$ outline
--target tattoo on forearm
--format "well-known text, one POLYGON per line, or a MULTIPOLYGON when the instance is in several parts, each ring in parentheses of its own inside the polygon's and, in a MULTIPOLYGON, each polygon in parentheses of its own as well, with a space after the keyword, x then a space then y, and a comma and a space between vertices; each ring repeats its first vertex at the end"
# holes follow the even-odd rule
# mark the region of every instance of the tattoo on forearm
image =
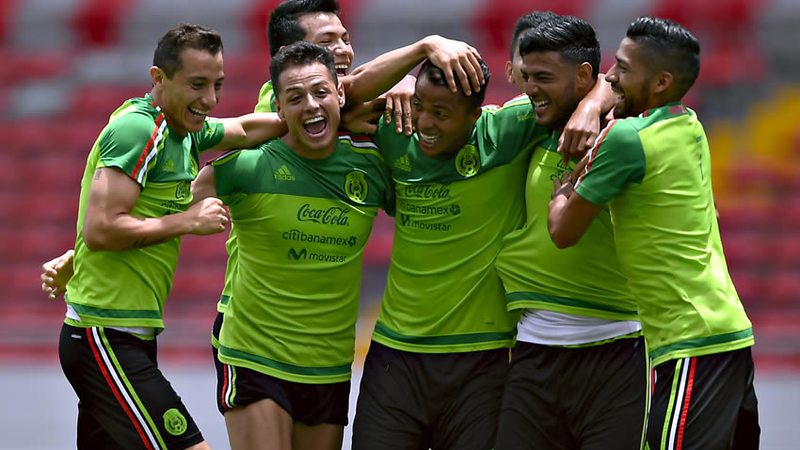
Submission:
POLYGON ((96 169, 94 175, 94 180, 98 180, 100 179, 102 175, 102 171, 98 169, 96 169))

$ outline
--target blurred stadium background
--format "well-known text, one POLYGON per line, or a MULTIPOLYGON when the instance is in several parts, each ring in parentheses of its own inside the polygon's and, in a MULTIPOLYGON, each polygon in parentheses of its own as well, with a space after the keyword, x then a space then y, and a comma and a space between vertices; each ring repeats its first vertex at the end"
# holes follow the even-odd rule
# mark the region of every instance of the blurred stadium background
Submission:
MULTIPOLYGON (((0 0, 0 273, 5 300, 0 303, 0 383, 4 404, 0 409, 0 448, 71 448, 74 441, 74 398, 57 365, 56 345, 64 307, 48 302, 39 291, 39 265, 73 245, 80 178, 88 151, 110 112, 124 100, 149 91, 148 69, 156 41, 170 27, 180 22, 200 23, 219 30, 224 37, 226 84, 215 116, 239 115, 253 110, 260 85, 269 77, 265 22, 278 0, 15 0, 0 0)), ((800 399, 800 175, 794 160, 800 156, 800 61, 800 3, 796 0, 527 0, 341 0, 344 21, 355 44, 357 65, 387 50, 434 33, 467 41, 479 48, 494 74, 487 99, 498 104, 515 94, 505 80, 503 68, 512 26, 518 15, 539 8, 584 17, 596 27, 604 55, 603 71, 610 67, 614 52, 630 20, 644 13, 677 19, 697 35, 702 45, 702 73, 686 102, 700 113, 712 146, 715 189, 725 250, 732 277, 754 323, 757 340, 755 352, 765 434, 764 448, 794 448, 788 409, 800 399)), ((185 238, 174 288, 167 306, 167 329, 159 343, 169 376, 194 410, 212 444, 225 449, 224 425, 211 400, 213 374, 208 357, 208 337, 225 265, 224 235, 185 238)), ((391 242, 391 221, 383 216, 376 225, 366 254, 359 355, 363 356, 379 300, 391 242)))

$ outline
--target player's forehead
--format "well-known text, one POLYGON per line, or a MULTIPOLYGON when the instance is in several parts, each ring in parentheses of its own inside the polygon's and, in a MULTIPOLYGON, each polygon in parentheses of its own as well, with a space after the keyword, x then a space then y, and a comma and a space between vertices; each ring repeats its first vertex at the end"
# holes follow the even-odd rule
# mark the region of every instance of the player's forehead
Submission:
POLYGON ((180 65, 173 76, 188 79, 206 79, 214 81, 224 78, 222 51, 214 54, 206 50, 191 48, 183 48, 178 55, 180 65))
POLYGON ((306 32, 305 40, 313 42, 315 38, 327 35, 341 36, 347 34, 347 30, 342 23, 340 19, 336 14, 323 12, 316 12, 302 15, 298 20, 301 25, 306 32))
POLYGON ((299 89, 300 90, 309 89, 321 85, 325 85, 329 87, 335 85, 333 76, 325 65, 315 61, 304 64, 299 64, 292 65, 283 70, 279 76, 280 80, 280 90, 286 92, 299 89))

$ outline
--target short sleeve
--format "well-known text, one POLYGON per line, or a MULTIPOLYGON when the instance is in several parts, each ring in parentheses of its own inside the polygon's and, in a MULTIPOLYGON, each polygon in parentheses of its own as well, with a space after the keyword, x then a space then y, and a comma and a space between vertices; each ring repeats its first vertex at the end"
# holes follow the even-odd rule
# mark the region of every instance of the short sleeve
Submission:
POLYGON ((538 125, 530 100, 526 97, 520 97, 506 103, 501 107, 484 107, 481 117, 476 124, 477 136, 479 144, 488 157, 500 164, 513 160, 520 152, 529 148, 536 142, 549 135, 549 130, 542 126, 538 125))
POLYGON ((604 205, 619 195, 629 183, 641 183, 645 172, 645 158, 638 132, 627 120, 614 120, 602 131, 590 153, 590 159, 576 186, 576 192, 587 201, 600 205, 604 205))
POLYGON ((120 169, 143 187, 146 182, 146 174, 149 166, 156 162, 157 149, 166 129, 166 124, 162 114, 155 122, 150 115, 135 113, 130 113, 110 122, 103 131, 98 142, 99 158, 98 167, 114 167, 120 169))
POLYGON ((192 134, 197 146, 198 151, 200 152, 211 149, 220 143, 224 137, 224 125, 220 119, 213 118, 209 118, 205 120, 202 130, 192 134))

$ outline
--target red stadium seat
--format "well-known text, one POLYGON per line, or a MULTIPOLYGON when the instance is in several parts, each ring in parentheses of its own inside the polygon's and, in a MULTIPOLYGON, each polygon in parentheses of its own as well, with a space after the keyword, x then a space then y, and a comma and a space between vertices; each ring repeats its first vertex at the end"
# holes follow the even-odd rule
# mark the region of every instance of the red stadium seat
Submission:
POLYGON ((121 27, 124 18, 135 2, 135 0, 81 0, 72 19, 71 24, 80 46, 89 47, 108 47, 118 44, 121 27))

